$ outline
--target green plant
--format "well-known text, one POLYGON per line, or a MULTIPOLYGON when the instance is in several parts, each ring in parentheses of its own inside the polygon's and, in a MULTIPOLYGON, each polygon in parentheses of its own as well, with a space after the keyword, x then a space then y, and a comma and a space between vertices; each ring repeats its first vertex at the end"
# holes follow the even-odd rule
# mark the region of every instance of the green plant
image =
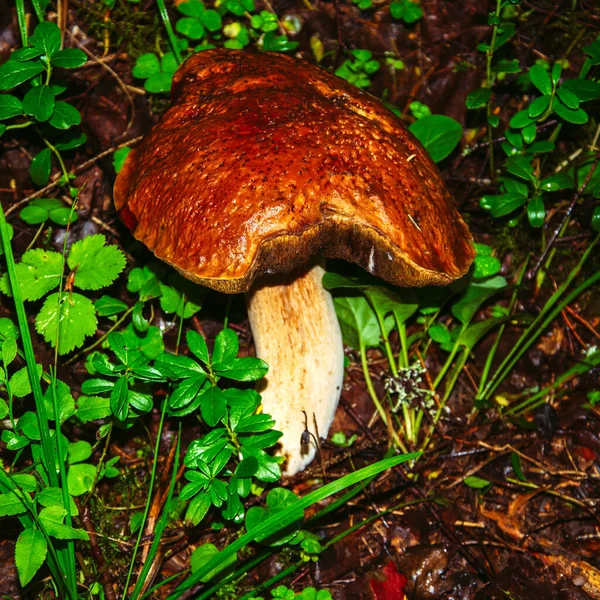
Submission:
MULTIPOLYGON (((172 78, 182 60, 181 51, 186 57, 196 52, 221 46, 231 49, 242 49, 252 43, 264 51, 288 52, 297 48, 298 43, 289 40, 286 32, 279 35, 275 33, 280 27, 277 16, 272 12, 265 10, 257 11, 254 0, 228 0, 215 2, 215 8, 207 8, 201 0, 189 0, 176 5, 177 11, 183 16, 175 22, 175 30, 182 35, 185 39, 169 34, 172 51, 163 54, 145 53, 138 58, 132 72, 135 78, 145 79, 144 88, 151 93, 169 93, 172 78), (190 48, 190 41, 197 44, 194 48, 190 48)), ((169 32, 170 22, 165 10, 162 14, 164 23, 169 32)))
POLYGON ((356 86, 360 88, 365 88, 371 85, 371 77, 380 69, 381 65, 379 61, 373 58, 373 53, 367 50, 355 49, 350 52, 350 56, 336 69, 335 74, 356 86))
POLYGON ((59 200, 54 198, 38 198, 33 200, 23 209, 19 213, 20 218, 27 223, 33 225, 40 225, 45 223, 49 220, 60 226, 66 226, 71 222, 77 221, 77 214, 69 207, 59 200))
POLYGON ((394 0, 389 7, 390 15, 394 18, 402 21, 407 24, 412 24, 420 20, 424 15, 423 10, 420 5, 420 2, 412 0, 394 0))
POLYGON ((32 36, 27 37, 23 34, 23 48, 13 52, 7 61, 0 66, 0 91, 16 90, 14 94, 0 94, 0 121, 18 119, 15 123, 0 124, 0 136, 7 131, 35 126, 45 146, 33 159, 30 168, 30 175, 35 184, 43 186, 49 182, 53 155, 57 159, 62 171, 62 183, 68 183, 70 177, 60 152, 74 149, 85 143, 86 139, 84 135, 65 135, 61 132, 81 123, 81 116, 78 110, 70 104, 56 99, 67 88, 54 82, 55 69, 72 69, 82 66, 88 59, 83 51, 75 48, 61 49, 61 37, 60 30, 55 24, 43 21, 37 25, 32 36), (20 86, 27 84, 24 92, 20 86))
MULTIPOLYGON (((600 98, 600 83, 589 75, 592 67, 600 64, 600 37, 584 48, 587 56, 576 79, 562 79, 563 71, 568 62, 558 59, 551 67, 546 60, 538 60, 527 73, 519 77, 520 83, 535 94, 525 107, 511 117, 501 147, 507 157, 501 167, 500 194, 484 195, 480 204, 496 218, 512 216, 509 225, 516 225, 520 219, 514 214, 524 207, 530 226, 540 229, 546 221, 548 201, 556 201, 566 189, 596 198, 600 197, 600 174, 589 174, 594 160, 594 152, 584 153, 579 164, 571 165, 566 170, 562 164, 549 174, 548 167, 555 161, 549 160, 557 148, 556 141, 564 123, 582 126, 588 122, 589 116, 580 104, 600 98), (551 117, 559 120, 548 139, 540 139, 540 129, 551 117)), ((518 60, 507 56, 506 52, 515 33, 516 8, 520 0, 498 0, 496 10, 489 15, 488 22, 492 27, 492 42, 480 44, 479 50, 486 53, 486 80, 480 88, 469 93, 465 105, 472 110, 485 108, 487 113, 490 173, 495 178, 495 161, 492 142, 493 130, 500 125, 499 108, 494 106, 494 85, 512 75, 518 75, 522 70, 518 60)), ((596 207, 591 225, 596 228, 600 209, 596 207)), ((598 138, 598 130, 593 137, 592 149, 598 138)), ((578 151, 573 158, 580 157, 578 151)))
MULTIPOLYGON (((550 298, 535 319, 531 320, 525 315, 518 318, 529 323, 500 365, 492 372, 492 365, 507 322, 517 318, 513 313, 516 301, 516 289, 507 308, 501 305, 492 306, 487 317, 476 317, 494 295, 508 292, 507 281, 498 274, 500 263, 487 245, 476 244, 477 256, 470 276, 433 295, 426 292, 400 292, 381 286, 367 276, 350 277, 328 272, 323 279, 324 286, 335 293, 334 302, 345 343, 358 351, 367 388, 380 417, 387 426, 396 445, 405 451, 410 447, 426 448, 432 436, 435 426, 444 415, 447 403, 461 374, 478 343, 497 329, 497 337, 487 357, 478 386, 475 403, 478 408, 490 407, 494 393, 529 346, 534 343, 563 307, 600 279, 600 275, 596 273, 571 290, 571 285, 596 243, 594 242, 558 289, 550 298), (373 384, 366 357, 367 348, 379 348, 387 359, 388 370, 384 377, 386 393, 383 399, 379 397, 373 384), (425 370, 416 358, 435 343, 447 356, 435 378, 426 387, 425 370), (395 329, 400 342, 400 354, 395 358, 389 339, 395 329), (406 324, 413 320, 420 324, 421 330, 409 337, 406 324), (421 436, 422 425, 429 420, 428 432, 421 436)), ((565 372, 551 389, 558 387, 597 363, 599 353, 592 353, 588 358, 565 372)), ((540 403, 549 390, 545 390, 507 412, 529 410, 540 403)))
MULTIPOLYGON (((96 234, 73 244, 66 259, 58 252, 35 249, 28 250, 15 268, 24 301, 34 301, 47 297, 36 317, 36 330, 53 346, 57 346, 58 354, 65 354, 82 345, 86 337, 95 334, 97 326, 97 312, 90 298, 72 290, 75 288, 94 291, 110 285, 114 281, 125 266, 125 256, 115 245, 105 245, 105 235, 96 234), (67 285, 63 291, 62 284, 66 262, 68 268, 67 285), (49 293, 60 287, 58 292, 49 293)), ((11 296, 8 274, 4 274, 0 284, 0 291, 11 296)))

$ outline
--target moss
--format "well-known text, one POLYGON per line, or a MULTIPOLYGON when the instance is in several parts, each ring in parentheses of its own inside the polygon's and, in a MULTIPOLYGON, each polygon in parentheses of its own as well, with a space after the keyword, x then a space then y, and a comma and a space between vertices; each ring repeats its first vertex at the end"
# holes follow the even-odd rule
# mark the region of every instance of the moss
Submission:
POLYGON ((133 61, 139 56, 147 52, 154 52, 160 44, 160 29, 162 25, 158 14, 156 10, 147 11, 141 10, 140 5, 126 0, 116 0, 114 8, 109 10, 103 2, 87 2, 83 0, 77 0, 77 11, 89 32, 90 36, 96 39, 102 47, 108 41, 108 52, 114 51, 118 48, 123 48, 133 61))

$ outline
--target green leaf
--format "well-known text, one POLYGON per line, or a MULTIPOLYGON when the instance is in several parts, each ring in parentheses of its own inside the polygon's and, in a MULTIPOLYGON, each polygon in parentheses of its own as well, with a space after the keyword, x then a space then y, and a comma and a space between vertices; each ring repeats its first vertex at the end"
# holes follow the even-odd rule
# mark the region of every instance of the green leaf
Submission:
POLYGON ((275 420, 269 415, 262 413, 260 414, 252 414, 243 416, 235 426, 235 433, 259 433, 270 430, 275 424, 275 420))
POLYGON ((86 135, 80 132, 78 133, 74 132, 70 132, 60 139, 64 141, 56 142, 55 147, 59 150, 69 150, 74 149, 81 146, 86 143, 87 139, 86 135))
POLYGON ((540 183, 539 189, 544 191, 551 192, 567 189, 572 189, 574 185, 574 181, 572 176, 564 172, 560 172, 542 180, 540 183))
POLYGON ((29 46, 27 47, 21 48, 13 51, 9 59, 22 62, 29 61, 45 55, 44 51, 39 49, 29 46))
MULTIPOLYGON (((42 506, 46 507, 53 506, 58 506, 64 508, 63 489, 58 487, 47 487, 39 492, 36 498, 42 506)), ((78 516, 78 510, 74 501, 70 496, 68 511, 71 516, 78 516)))
POLYGON ((500 271, 501 265, 500 260, 493 256, 477 256, 474 262, 475 267, 473 273, 473 277, 480 279, 481 278, 485 278, 496 274, 500 271))
POLYGON ((491 485, 491 481, 475 476, 469 476, 464 479, 464 483, 468 486, 475 489, 483 489, 491 485))
POLYGON ((49 121, 49 124, 58 129, 64 130, 81 123, 81 115, 78 110, 67 102, 58 101, 55 105, 54 111, 49 121))
POLYGON ((528 125, 521 129, 521 134, 523 139, 526 144, 530 144, 533 143, 537 135, 537 128, 535 123, 530 123, 532 124, 528 125))
POLYGON ((573 93, 564 87, 560 87, 557 91, 557 96, 567 108, 574 110, 578 109, 580 104, 579 98, 573 93))
POLYGON ((67 514, 67 510, 59 506, 50 506, 41 510, 38 517, 40 521, 49 535, 58 539, 65 540, 76 539, 89 540, 88 534, 83 530, 74 528, 64 524, 63 521, 67 514))
MULTIPOLYGON (((215 340, 212 359, 213 363, 226 364, 236 358, 239 348, 239 340, 233 329, 227 328, 220 331, 215 340)), ((204 360, 200 355, 195 352, 190 344, 190 349, 199 359, 204 360)), ((188 340, 188 346, 190 343, 189 338, 188 340)))
POLYGON ((54 110, 55 105, 54 94, 49 86, 45 85, 41 85, 30 89, 25 95, 23 102, 23 109, 25 114, 33 116, 37 121, 42 122, 47 121, 51 116, 54 110))
POLYGON ((47 550, 47 540, 43 533, 37 529, 30 528, 21 532, 17 540, 15 548, 15 561, 21 586, 26 586, 35 575, 46 560, 47 550))
POLYGON ((428 152, 434 162, 439 162, 448 156, 456 147, 462 138, 463 132, 461 125, 456 121, 450 117, 443 115, 428 115, 411 124, 409 128, 411 132, 416 136, 428 152))
POLYGON ((131 151, 131 148, 125 147, 116 151, 113 156, 113 166, 116 173, 119 173, 123 166, 127 157, 131 151))
POLYGON ((528 115, 528 110, 522 110, 515 114, 511 119, 509 124, 511 128, 520 129, 529 125, 535 122, 533 118, 528 115))
POLYGON ((128 413, 129 407, 127 400, 128 400, 128 383, 126 377, 121 376, 116 381, 110 395, 110 404, 112 412, 117 419, 123 421, 126 419, 128 413))
POLYGON ((58 351, 61 355, 66 354, 75 348, 82 346, 86 337, 95 334, 97 326, 97 320, 93 304, 88 298, 76 293, 61 292, 63 293, 54 293, 48 296, 36 318, 36 329, 52 347, 56 347, 58 337, 58 351))
POLYGON ((23 514, 25 513, 27 509, 25 503, 21 500, 17 494, 11 491, 6 493, 0 494, 0 517, 13 516, 23 514))
POLYGON ((531 199, 528 204, 527 209, 527 213, 529 222, 532 227, 537 228, 542 227, 545 221, 546 212, 543 200, 539 194, 535 194, 531 199))
POLYGON ((21 291, 24 300, 30 301, 37 300, 41 298, 50 291, 58 286, 63 272, 63 259, 60 253, 39 249, 34 249, 26 251, 22 258, 21 262, 17 264, 15 268, 21 291))
POLYGON ((125 311, 129 306, 120 300, 107 295, 103 295, 94 302, 95 309, 98 316, 106 317, 115 315, 125 311))
POLYGON ((498 276, 479 282, 474 282, 470 284, 463 295, 458 301, 454 303, 451 310, 453 315, 464 325, 468 324, 475 315, 483 303, 492 296, 507 286, 506 280, 502 276, 498 276))
MULTIPOLYGON (((268 492, 266 502, 266 507, 252 507, 247 511, 245 522, 246 528, 249 532, 256 528, 267 519, 281 512, 289 509, 298 499, 296 495, 291 491, 284 488, 274 488, 268 492)), ((286 528, 270 536, 258 536, 255 541, 272 546, 278 546, 288 542, 295 537, 301 526, 305 513, 301 510, 295 510, 292 516, 290 514, 288 520, 294 519, 286 528)))
MULTIPOLYGON (((190 558, 190 565, 192 573, 195 572, 220 552, 213 544, 205 543, 195 549, 190 558)), ((211 571, 199 580, 203 583, 206 583, 220 573, 222 573, 237 563, 237 555, 233 554, 228 560, 223 562, 220 566, 211 571)))
POLYGON ((0 346, 0 355, 5 367, 6 367, 16 358, 17 354, 18 348, 16 340, 11 338, 3 341, 0 346))
POLYGON ((258 461, 255 457, 251 456, 242 460, 238 465, 235 471, 235 475, 239 478, 243 478, 252 477, 256 472, 258 468, 258 461))
POLYGON ((23 110, 21 101, 17 97, 7 94, 2 94, 0 97, 0 120, 4 120, 23 114, 23 110))
POLYGON ((203 374, 198 376, 189 377, 177 385, 169 397, 169 407, 176 410, 186 407, 194 400, 200 391, 206 380, 206 376, 203 374))
POLYGON ((237 381, 255 381, 265 376, 268 371, 268 366, 262 359, 248 357, 242 358, 235 358, 226 363, 221 363, 213 362, 213 368, 220 376, 237 381))
POLYGON ((61 35, 59 27, 55 24, 47 21, 44 21, 36 26, 33 35, 29 37, 29 44, 35 48, 43 51, 50 58, 60 49, 61 41, 61 35))
POLYGON ((513 156, 506 159, 505 167, 508 172, 522 179, 533 182, 535 178, 533 174, 533 167, 529 158, 522 156, 513 156))
POLYGON ((583 109, 579 108, 575 110, 569 108, 558 99, 555 99, 552 105, 554 112, 560 117, 569 123, 578 124, 586 124, 589 118, 587 113, 583 109))
POLYGON ((511 59, 507 60, 500 60, 492 65, 491 69, 493 72, 506 73, 517 73, 521 72, 521 68, 517 59, 511 59))
POLYGON ((204 35, 205 29, 200 19, 192 17, 183 17, 176 22, 175 29, 180 33, 194 40, 201 39, 204 35))
POLYGON ((533 101, 530 105, 527 111, 528 116, 532 118, 536 118, 543 114, 548 108, 550 106, 551 98, 550 96, 540 96, 533 101))
POLYGON ((37 76, 45 70, 43 63, 39 60, 24 62, 18 62, 13 60, 9 60, 0 65, 0 91, 11 89, 37 76))
POLYGON ((30 411, 26 411, 19 419, 16 426, 15 431, 22 432, 25 436, 31 440, 39 441, 41 437, 37 415, 30 411))
POLYGON ((131 72, 135 78, 146 79, 160 72, 160 63, 158 58, 155 54, 149 53, 139 56, 131 72))
POLYGON ((201 17, 205 10, 205 8, 202 2, 198 0, 188 0, 177 5, 177 10, 182 14, 191 17, 201 17))
POLYGON ((200 402, 201 416, 209 427, 215 427, 220 420, 226 415, 226 408, 227 406, 225 397, 220 389, 214 385, 210 385, 201 395, 200 402))
POLYGON ((81 440, 76 442, 71 442, 68 447, 68 459, 70 464, 72 465, 76 463, 82 462, 86 460, 92 456, 92 447, 90 443, 84 440, 81 440))
POLYGON ((93 489, 94 481, 96 476, 97 468, 96 466, 89 464, 77 464, 70 466, 67 475, 67 481, 69 493, 70 495, 75 497, 80 496, 89 492, 93 489))
POLYGON ((543 95, 552 95, 553 87, 549 72, 540 65, 533 65, 530 69, 529 74, 531 82, 543 95))
POLYGON ((594 208, 591 220, 591 225, 594 230, 595 231, 600 232, 600 205, 598 205, 594 208))
POLYGON ((518 479, 523 482, 528 481, 524 474, 522 469, 520 456, 517 452, 513 451, 511 453, 511 464, 515 473, 518 479))
POLYGON ((161 331, 157 326, 151 326, 143 333, 136 331, 132 323, 125 328, 123 334, 125 337, 127 347, 131 350, 138 350, 150 359, 154 359, 164 352, 164 344, 161 331))
POLYGON ((110 406, 110 399, 96 396, 79 396, 78 403, 77 415, 79 419, 85 423, 91 421, 108 417, 112 414, 110 406))
POLYGON ((74 399, 71 393, 69 386, 62 381, 57 379, 54 393, 52 384, 49 385, 43 397, 49 419, 56 420, 54 406, 53 394, 55 397, 59 413, 59 420, 61 424, 76 413, 74 399))
POLYGON ((200 494, 193 498, 190 503, 186 512, 185 519, 186 522, 190 522, 194 526, 198 525, 205 517, 212 504, 208 494, 200 494))
POLYGON ((96 234, 87 237, 73 244, 69 253, 67 261, 68 266, 74 273, 74 285, 85 290, 96 290, 109 285, 115 280, 124 268, 126 263, 125 257, 121 250, 115 245, 105 245, 106 239, 103 234, 96 234))
POLYGON ((161 69, 164 73, 174 74, 178 68, 178 64, 177 59, 173 52, 166 52, 161 58, 161 69))
POLYGON ((87 60, 87 56, 82 50, 75 48, 71 48, 69 49, 59 50, 52 56, 51 61, 52 66, 63 68, 76 68, 85 64, 87 60))
POLYGON ((17 340, 20 336, 19 328, 17 326, 12 320, 6 317, 0 317, 0 340, 14 339, 17 340))
POLYGON ((491 90, 488 88, 480 88, 468 94, 466 100, 466 107, 469 109, 476 109, 485 107, 489 101, 491 96, 491 90))
POLYGON ((566 90, 574 94, 578 98, 580 102, 584 102, 598 99, 600 96, 600 82, 580 79, 571 79, 563 82, 560 88, 562 90, 566 90))
POLYGON ((31 225, 41 224, 46 221, 49 217, 49 211, 42 207, 36 205, 32 202, 22 210, 20 211, 19 216, 22 220, 31 225))
POLYGON ((160 72, 149 77, 144 84, 144 88, 151 93, 165 93, 170 91, 171 87, 173 74, 169 72, 169 73, 160 72))
POLYGON ((375 347, 380 344, 381 333, 377 318, 374 311, 366 299, 361 296, 351 296, 349 297, 339 297, 334 299, 335 310, 339 320, 344 342, 357 350, 363 347, 375 347))
MULTIPOLYGON (((26 366, 17 371, 10 377, 9 384, 13 395, 18 398, 22 398, 31 393, 31 387, 29 374, 26 366)), ((41 379, 42 371, 43 373, 42 365, 38 364, 37 363, 38 379, 41 379)))
POLYGON ((49 180, 51 169, 51 151, 49 148, 45 148, 36 155, 33 159, 30 166, 30 175, 33 182, 39 186, 45 186, 49 180))
POLYGON ((202 22, 207 30, 212 32, 219 31, 222 26, 222 21, 221 17, 217 11, 211 9, 207 9, 203 14, 201 18, 202 22))

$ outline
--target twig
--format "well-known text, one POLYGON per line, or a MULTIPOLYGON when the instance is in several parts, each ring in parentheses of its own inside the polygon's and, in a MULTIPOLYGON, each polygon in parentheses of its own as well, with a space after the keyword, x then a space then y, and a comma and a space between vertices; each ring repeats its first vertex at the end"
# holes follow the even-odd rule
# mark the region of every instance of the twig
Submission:
MULTIPOLYGON (((103 158, 112 154, 122 148, 134 145, 143 139, 143 136, 137 136, 117 146, 104 151, 73 169, 72 173, 76 175, 83 172, 103 158)), ((33 193, 16 203, 10 206, 5 212, 5 216, 8 216, 22 206, 32 200, 43 196, 60 185, 61 176, 57 176, 55 180, 43 188, 33 193)))

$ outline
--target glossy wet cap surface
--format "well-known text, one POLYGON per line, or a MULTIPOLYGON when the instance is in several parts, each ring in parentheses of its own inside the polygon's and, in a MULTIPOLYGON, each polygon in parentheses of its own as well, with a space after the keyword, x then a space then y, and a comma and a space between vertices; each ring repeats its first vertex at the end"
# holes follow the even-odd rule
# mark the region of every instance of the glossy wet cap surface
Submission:
POLYGON ((466 273, 474 256, 471 236, 433 162, 400 120, 376 99, 323 69, 281 54, 255 54, 232 50, 205 50, 190 57, 174 75, 171 107, 137 149, 130 153, 115 183, 115 203, 124 221, 146 246, 189 278, 220 291, 235 293, 247 290, 260 274, 291 270, 317 252, 356 263, 395 285, 410 286, 446 283, 466 273))

